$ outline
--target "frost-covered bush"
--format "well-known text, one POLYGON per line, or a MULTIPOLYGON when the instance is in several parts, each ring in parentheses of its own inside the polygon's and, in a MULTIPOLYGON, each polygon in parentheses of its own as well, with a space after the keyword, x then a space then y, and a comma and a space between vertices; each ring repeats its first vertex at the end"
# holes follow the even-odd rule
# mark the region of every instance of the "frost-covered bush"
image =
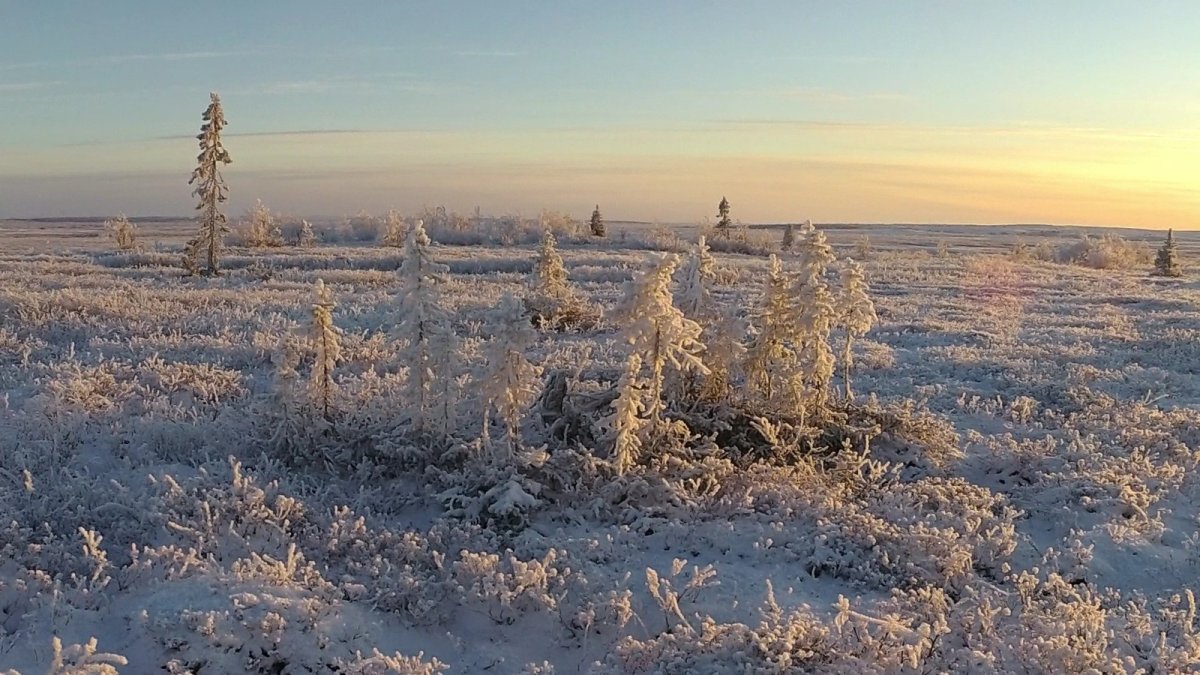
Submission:
POLYGON ((243 231, 241 235, 241 243, 245 246, 252 248, 281 247, 284 243, 284 237, 277 217, 258 199, 250 209, 244 219, 243 231))
POLYGON ((140 248, 137 241, 137 227, 123 214, 104 222, 105 234, 111 239, 117 251, 135 251, 140 248))
POLYGON ((1099 237, 1085 235, 1076 242, 1062 245, 1050 252, 1040 254, 1039 258, 1046 259, 1063 264, 1072 264, 1099 269, 1133 269, 1145 266, 1154 258, 1147 247, 1141 243, 1129 242, 1119 235, 1107 233, 1099 237))

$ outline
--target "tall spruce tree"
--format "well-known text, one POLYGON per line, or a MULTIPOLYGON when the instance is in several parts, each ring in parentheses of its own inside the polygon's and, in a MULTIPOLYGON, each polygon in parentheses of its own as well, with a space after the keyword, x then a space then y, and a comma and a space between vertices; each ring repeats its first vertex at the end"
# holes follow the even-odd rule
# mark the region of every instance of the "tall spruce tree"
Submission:
POLYGON ((1169 229, 1167 238, 1163 245, 1158 252, 1155 262, 1155 274, 1159 276, 1174 277, 1181 277, 1183 274, 1178 258, 1178 252, 1176 243, 1173 236, 1173 230, 1169 229))
POLYGON ((197 158, 198 164, 189 181, 189 185, 196 184, 192 194, 200 199, 198 205, 200 229, 196 237, 188 242, 185 250, 184 265, 189 272, 213 276, 219 274, 219 258, 223 237, 229 231, 226 216, 220 211, 220 205, 227 200, 227 189, 220 171, 221 166, 231 164, 231 159, 221 140, 221 132, 227 124, 218 93, 210 93, 210 104, 203 115, 203 123, 198 137, 200 152, 197 158))
POLYGON ((718 220, 714 227, 718 237, 729 239, 732 226, 732 221, 730 217, 730 212, 731 206, 726 197, 723 196, 718 206, 718 220))

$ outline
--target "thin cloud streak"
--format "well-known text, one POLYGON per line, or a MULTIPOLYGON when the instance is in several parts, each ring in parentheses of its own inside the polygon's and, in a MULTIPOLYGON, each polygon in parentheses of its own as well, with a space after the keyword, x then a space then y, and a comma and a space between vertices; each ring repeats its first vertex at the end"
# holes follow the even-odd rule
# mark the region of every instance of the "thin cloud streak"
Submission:
POLYGON ((64 81, 42 81, 30 82, 8 83, 0 83, 0 92, 22 92, 33 91, 56 87, 64 84, 64 81))

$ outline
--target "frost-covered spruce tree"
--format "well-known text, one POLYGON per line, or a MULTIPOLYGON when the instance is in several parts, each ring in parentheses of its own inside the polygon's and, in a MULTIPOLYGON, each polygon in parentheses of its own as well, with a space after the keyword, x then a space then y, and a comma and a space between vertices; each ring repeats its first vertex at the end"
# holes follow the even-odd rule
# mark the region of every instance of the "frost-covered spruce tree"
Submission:
POLYGON ((260 199, 255 204, 248 212, 246 218, 247 225, 245 242, 247 247, 277 247, 283 245, 283 237, 276 218, 260 199))
POLYGON ((336 386, 333 375, 334 369, 341 355, 339 338, 340 332, 333 323, 332 312, 336 306, 331 293, 322 280, 318 279, 315 286, 313 303, 311 311, 312 318, 307 337, 313 351, 314 361, 309 383, 310 397, 322 412, 327 421, 332 419, 333 407, 333 399, 336 392, 336 386))
POLYGON ((830 340, 833 324, 837 317, 836 301, 831 292, 826 277, 827 266, 836 260, 822 232, 806 221, 802 234, 799 271, 792 283, 791 320, 793 326, 796 355, 795 367, 789 374, 790 395, 793 403, 802 415, 819 412, 827 401, 835 365, 830 340))
POLYGON ((749 387, 766 403, 773 406, 779 404, 783 388, 778 381, 780 377, 793 371, 796 357, 792 343, 794 331, 791 314, 791 297, 788 278, 778 257, 772 253, 769 261, 768 276, 763 288, 760 303, 753 316, 754 331, 746 352, 746 358, 743 367, 749 387))
POLYGON ((642 416, 645 411, 645 396, 640 379, 642 364, 639 354, 633 353, 627 357, 624 371, 617 385, 618 395, 613 404, 613 412, 607 419, 613 433, 613 446, 611 458, 618 475, 623 475, 637 463, 640 458, 643 445, 642 435, 646 427, 646 421, 642 416))
POLYGON ((1167 238, 1162 247, 1158 251, 1155 262, 1155 274, 1159 276, 1172 277, 1181 277, 1183 273, 1178 258, 1178 252, 1176 243, 1173 236, 1173 230, 1169 229, 1167 238))
POLYGON ((810 220, 806 220, 800 231, 801 236, 799 250, 800 266, 797 279, 803 280, 809 276, 811 270, 815 270, 818 275, 823 277, 828 266, 837 259, 823 232, 813 226, 810 220))
POLYGON ((306 248, 315 246, 316 242, 316 236, 311 223, 306 220, 302 220, 297 237, 297 246, 306 248))
POLYGON ((418 433, 429 431, 430 417, 437 423, 436 431, 447 433, 452 405, 454 355, 457 344, 448 314, 440 305, 438 285, 446 281, 447 266, 434 262, 429 251, 430 241, 420 220, 408 229, 403 259, 398 272, 401 282, 399 306, 400 321, 392 334, 403 343, 400 359, 408 365, 407 398, 413 430, 418 433))
POLYGON ((680 286, 676 294, 676 304, 685 315, 698 321, 707 317, 712 308, 710 287, 715 274, 715 260, 707 244, 705 236, 701 235, 696 244, 691 250, 681 270, 680 286))
POLYGON ((697 322, 702 328, 701 341, 706 347, 704 360, 710 371, 699 391, 689 387, 689 391, 709 400, 723 398, 727 393, 729 382, 745 355, 745 348, 742 342, 745 332, 744 324, 736 317, 720 311, 714 305, 711 294, 711 286, 716 274, 716 263, 704 236, 700 236, 697 243, 690 252, 680 271, 680 283, 676 293, 676 304, 687 317, 697 322))
POLYGON ((876 322, 877 316, 863 268, 859 263, 851 259, 847 261, 840 274, 841 284, 837 306, 838 322, 845 332, 845 342, 842 358, 846 400, 853 400, 851 385, 852 357, 852 341, 866 334, 876 322))
POLYGON ((107 235, 113 242, 118 251, 132 251, 138 248, 136 232, 136 226, 122 213, 114 219, 106 220, 104 224, 107 235))
POLYGON ((490 414, 494 411, 505 426, 508 456, 513 458, 519 451, 519 426, 522 414, 538 394, 541 368, 531 363, 525 355, 537 338, 524 306, 518 299, 506 294, 492 314, 493 339, 486 347, 487 363, 482 382, 484 405, 484 433, 487 438, 490 414))
POLYGON ((550 297, 559 297, 569 292, 568 277, 561 255, 557 252, 555 236, 551 230, 546 228, 541 239, 539 252, 534 267, 531 283, 534 294, 550 297))
POLYGON ((541 327, 555 329, 585 321, 590 313, 583 300, 571 285, 562 259, 556 248, 556 239, 548 228, 543 234, 538 255, 529 282, 529 292, 525 301, 534 321, 541 327))
POLYGON ((220 166, 231 164, 231 159, 221 140, 221 132, 227 124, 218 94, 210 93, 210 104, 204 113, 201 131, 197 137, 201 151, 197 158, 198 164, 188 184, 195 184, 193 195, 199 198, 198 204, 200 229, 196 237, 188 242, 185 249, 184 266, 190 273, 201 273, 207 276, 219 275, 219 257, 222 245, 223 236, 228 233, 227 219, 220 209, 220 204, 227 200, 227 189, 220 171, 220 166))
POLYGON ((664 404, 662 397, 665 370, 668 365, 681 372, 695 372, 706 376, 710 371, 699 357, 705 346, 700 342, 701 328, 696 322, 688 318, 674 305, 670 289, 672 277, 678 264, 678 255, 665 255, 626 285, 625 296, 617 310, 617 317, 622 327, 621 335, 631 354, 637 355, 648 369, 646 409, 653 429, 660 429, 664 404))
POLYGON ((598 237, 606 237, 606 226, 597 204, 591 216, 589 227, 592 235, 598 237))

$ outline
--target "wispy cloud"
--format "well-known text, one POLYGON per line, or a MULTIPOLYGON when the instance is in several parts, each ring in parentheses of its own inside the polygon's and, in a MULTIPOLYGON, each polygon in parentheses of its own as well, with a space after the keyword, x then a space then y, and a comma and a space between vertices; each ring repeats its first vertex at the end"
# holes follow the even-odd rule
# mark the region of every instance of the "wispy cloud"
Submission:
POLYGON ((41 90, 58 86, 64 84, 62 81, 34 81, 34 82, 0 83, 0 92, 8 93, 15 92, 23 92, 41 90))
POLYGON ((895 92, 854 92, 817 88, 796 87, 779 89, 770 93, 776 97, 816 103, 827 103, 838 104, 858 102, 903 101, 913 100, 911 96, 895 92))
POLYGON ((14 63, 0 63, 0 72, 33 69, 57 66, 68 66, 81 67, 113 65, 136 62, 175 62, 238 57, 253 55, 253 51, 239 50, 237 51, 201 51, 133 54, 122 54, 106 56, 99 56, 57 61, 49 60, 14 63))
POLYGON ((511 58, 521 56, 522 52, 505 50, 463 50, 453 52, 454 56, 463 57, 496 58, 511 58))
POLYGON ((167 62, 214 59, 247 56, 253 53, 248 51, 194 51, 192 52, 180 52, 149 54, 128 54, 97 58, 86 61, 93 63, 116 64, 143 61, 163 61, 167 62))

